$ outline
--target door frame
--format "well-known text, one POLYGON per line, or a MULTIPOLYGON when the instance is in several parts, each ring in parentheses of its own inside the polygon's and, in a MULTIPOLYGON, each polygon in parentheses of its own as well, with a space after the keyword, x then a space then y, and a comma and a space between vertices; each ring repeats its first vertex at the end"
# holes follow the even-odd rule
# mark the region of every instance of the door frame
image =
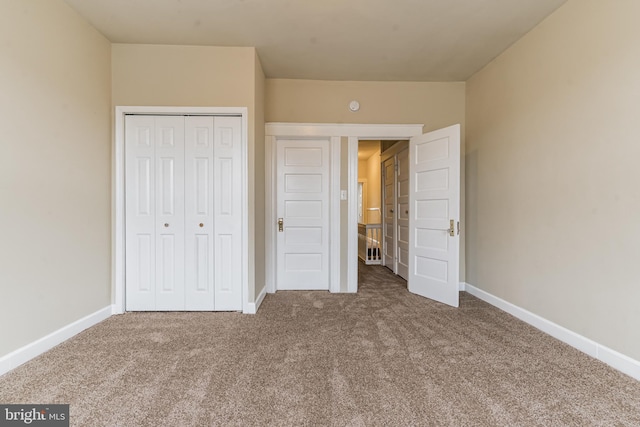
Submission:
POLYGON ((357 249, 358 229, 357 225, 358 141, 362 139, 385 140, 407 139, 423 133, 423 124, 342 124, 320 123, 282 123, 265 123, 265 205, 266 285, 266 291, 273 294, 276 290, 275 226, 276 222, 275 201, 275 142, 276 138, 331 138, 331 173, 330 244, 330 292, 345 292, 341 290, 341 258, 347 260, 347 292, 357 292, 357 249), (341 191, 347 191, 347 216, 346 233, 347 237, 346 256, 341 256, 341 211, 342 203, 340 195, 341 191), (343 150, 342 138, 347 138, 347 181, 346 189, 341 186, 340 162, 343 158, 341 154, 343 150))
POLYGON ((113 314, 120 314, 125 312, 125 186, 124 178, 125 154, 125 116, 133 114, 146 115, 175 115, 240 116, 242 136, 241 142, 242 148, 241 162, 242 166, 242 261, 242 313, 255 313, 256 309, 255 304, 250 303, 248 299, 249 293, 248 261, 249 257, 248 246, 249 215, 248 208, 249 191, 248 180, 248 107, 177 107, 155 106, 115 106, 115 125, 112 154, 112 280, 113 314))
POLYGON ((340 153, 340 137, 323 134, 311 135, 292 126, 284 130, 275 128, 266 123, 265 131, 265 259, 266 292, 275 293, 277 289, 277 261, 276 257, 277 251, 277 237, 275 231, 277 212, 276 188, 277 178, 277 148, 276 139, 327 139, 330 145, 329 198, 330 203, 329 214, 329 291, 333 293, 340 291, 340 153))

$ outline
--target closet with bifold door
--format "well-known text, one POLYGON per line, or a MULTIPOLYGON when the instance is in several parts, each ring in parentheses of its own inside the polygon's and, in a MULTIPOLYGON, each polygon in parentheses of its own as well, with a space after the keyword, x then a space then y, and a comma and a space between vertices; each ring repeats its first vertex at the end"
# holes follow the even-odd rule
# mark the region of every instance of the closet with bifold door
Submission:
POLYGON ((127 311, 227 311, 242 310, 243 196, 242 173, 242 118, 236 116, 150 115, 126 115, 125 121, 125 294, 127 311))

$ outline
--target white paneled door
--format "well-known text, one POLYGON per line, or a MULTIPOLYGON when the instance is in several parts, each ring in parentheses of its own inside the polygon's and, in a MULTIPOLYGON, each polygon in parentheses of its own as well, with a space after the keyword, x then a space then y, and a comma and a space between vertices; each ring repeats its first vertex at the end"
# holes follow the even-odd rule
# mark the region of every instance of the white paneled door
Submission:
POLYGON ((241 254, 241 218, 241 119, 236 117, 190 116, 140 116, 132 115, 125 118, 125 159, 126 225, 125 252, 126 309, 130 311, 241 310, 241 254))
POLYGON ((408 148, 399 152, 397 156, 398 173, 397 174, 397 207, 396 211, 397 223, 397 274, 408 281, 409 261, 409 154, 408 148))
POLYGON ((415 137, 410 140, 409 185, 409 210, 410 214, 409 227, 409 271, 408 288, 411 292, 457 307, 458 303, 460 194, 460 125, 446 128, 415 137))
POLYGON ((396 169, 395 157, 391 157, 383 163, 383 203, 384 207, 383 218, 383 237, 384 241, 383 250, 383 264, 397 274, 396 255, 396 169))
POLYGON ((277 223, 273 225, 276 229, 276 281, 278 290, 329 290, 329 259, 330 169, 330 139, 306 140, 298 140, 276 139, 276 148, 277 180, 276 184, 277 202, 277 223))

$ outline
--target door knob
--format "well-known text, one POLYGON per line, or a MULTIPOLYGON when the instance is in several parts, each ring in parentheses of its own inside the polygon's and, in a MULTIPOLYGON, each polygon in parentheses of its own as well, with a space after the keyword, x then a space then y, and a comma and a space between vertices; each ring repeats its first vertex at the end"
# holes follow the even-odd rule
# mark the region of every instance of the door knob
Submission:
POLYGON ((201 228, 205 226, 204 225, 203 223, 199 223, 199 227, 201 228))
POLYGON ((283 218, 279 218, 278 221, 278 230, 279 232, 283 232, 283 218))
POLYGON ((164 223, 164 227, 166 228, 169 227, 169 223, 164 223))

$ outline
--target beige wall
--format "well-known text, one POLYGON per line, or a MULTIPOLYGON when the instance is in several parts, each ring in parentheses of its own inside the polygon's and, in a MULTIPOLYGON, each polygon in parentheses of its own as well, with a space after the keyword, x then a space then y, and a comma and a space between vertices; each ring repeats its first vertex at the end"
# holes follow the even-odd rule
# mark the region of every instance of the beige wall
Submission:
MULTIPOLYGON (((460 123, 461 127, 462 154, 464 153, 465 129, 465 82, 438 83, 420 82, 364 82, 266 79, 266 122, 326 123, 401 124, 423 124, 425 132, 460 123), (361 106, 360 111, 353 113, 347 108, 350 100, 358 100, 361 106)), ((464 230, 461 236, 460 273, 460 280, 465 281, 465 269, 464 230)), ((347 210, 342 208, 341 227, 344 248, 346 239, 347 210)), ((346 290, 346 263, 343 263, 341 275, 343 278, 342 289, 346 290)), ((463 183, 461 206, 462 223, 464 226, 464 184, 463 183)), ((343 175, 341 181, 341 190, 347 190, 347 175, 343 175)), ((347 150, 342 149, 342 166, 347 162, 347 150)), ((346 259, 345 248, 341 254, 341 259, 346 259)), ((341 171, 346 174, 344 166, 341 171)))
POLYGON ((255 48, 157 45, 112 44, 112 83, 113 105, 174 106, 248 107, 248 111, 249 235, 249 301, 253 301, 258 292, 264 287, 264 89, 264 76, 255 48))
POLYGON ((255 69, 255 48, 195 46, 121 44, 112 44, 113 105, 220 106, 234 106, 238 107, 253 106, 254 101, 255 69))
POLYGON ((640 11, 640 2, 633 0, 571 0, 470 80, 467 85, 467 282, 567 328, 636 359, 640 359, 640 286, 636 267, 640 250, 640 191, 638 101, 640 97, 640 27, 637 22, 640 11))
POLYGON ((256 52, 255 59, 255 122, 254 124, 255 130, 254 163, 253 169, 254 179, 249 181, 255 183, 254 189, 255 193, 254 197, 255 203, 254 205, 253 216, 255 223, 255 232, 250 239, 254 241, 255 266, 255 270, 251 277, 255 277, 255 282, 254 287, 250 286, 250 293, 255 288, 254 296, 250 295, 250 301, 254 301, 257 297, 265 288, 266 283, 265 266, 265 153, 265 113, 264 109, 265 101, 265 76, 259 59, 256 52))
POLYGON ((364 179, 366 180, 368 175, 367 171, 368 165, 368 159, 359 159, 358 162, 358 179, 364 179))
POLYGON ((3 0, 0 4, 0 126, 2 153, 0 157, 0 222, 2 230, 0 241, 0 357, 111 304, 110 262, 111 240, 110 176, 111 160, 110 43, 60 0, 3 0))
POLYGON ((445 83, 395 82, 353 82, 277 79, 267 79, 266 92, 266 122, 327 123, 355 123, 378 124, 394 123, 403 124, 425 124, 424 132, 459 123, 464 130, 465 115, 465 82, 445 83), (358 100, 361 106, 360 111, 353 113, 347 108, 350 100, 358 100))
POLYGON ((367 159, 362 159, 358 161, 358 180, 366 182, 365 189, 365 193, 363 196, 364 202, 363 206, 364 210, 364 222, 369 224, 376 223, 380 223, 381 218, 379 211, 369 211, 368 208, 381 208, 381 179, 380 150, 378 150, 367 159))
POLYGON ((381 167, 380 150, 379 150, 371 156, 367 161, 367 179, 368 183, 367 196, 367 208, 379 208, 380 211, 369 211, 364 215, 367 219, 367 223, 381 223, 381 196, 382 191, 381 184, 381 167))

